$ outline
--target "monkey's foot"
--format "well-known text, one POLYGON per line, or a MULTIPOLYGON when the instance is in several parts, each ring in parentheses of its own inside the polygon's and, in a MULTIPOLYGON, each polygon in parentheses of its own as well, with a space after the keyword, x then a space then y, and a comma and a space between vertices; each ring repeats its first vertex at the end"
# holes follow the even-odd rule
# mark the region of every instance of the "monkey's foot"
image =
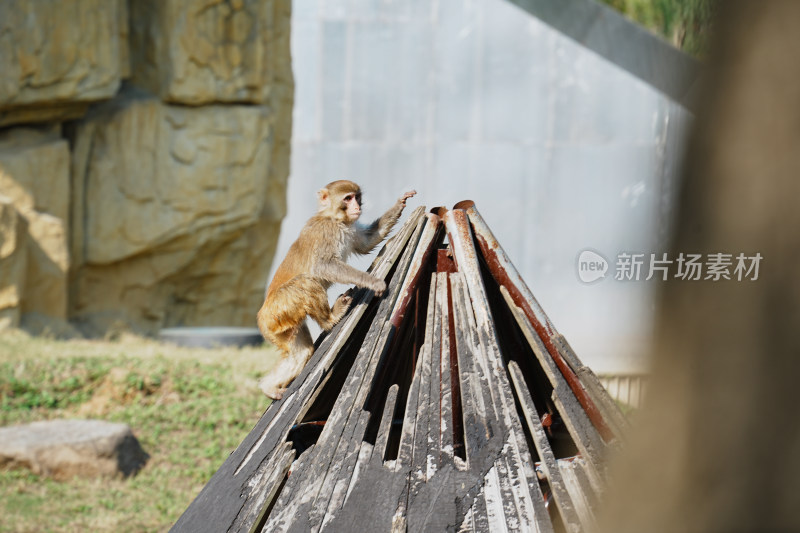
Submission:
POLYGON ((263 381, 258 384, 263 393, 274 401, 281 400, 283 396, 287 389, 286 387, 282 387, 274 386, 264 382, 263 381))
POLYGON ((344 315, 348 308, 351 304, 353 300, 351 296, 347 293, 344 293, 339 296, 335 302, 332 310, 332 314, 336 316, 336 323, 344 315))
POLYGON ((281 400, 287 388, 278 388, 276 389, 262 389, 265 395, 275 401, 281 400))

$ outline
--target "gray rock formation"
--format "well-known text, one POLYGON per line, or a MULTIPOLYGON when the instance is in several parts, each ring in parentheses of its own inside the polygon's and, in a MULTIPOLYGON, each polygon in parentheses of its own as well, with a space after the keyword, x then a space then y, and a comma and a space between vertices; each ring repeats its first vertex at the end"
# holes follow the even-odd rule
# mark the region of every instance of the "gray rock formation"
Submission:
POLYGON ((293 85, 289 49, 291 0, 233 0, 221 3, 210 0, 65 0, 61 2, 13 0, 0 4, 0 128, 0 152, 0 328, 32 325, 32 331, 70 331, 66 321, 77 322, 84 333, 103 334, 111 325, 150 334, 167 325, 253 326, 286 208, 293 85))
POLYGON ((114 0, 63 0, 56 2, 37 0, 5 0, 0 5, 0 126, 11 124, 69 120, 81 116, 91 102, 110 98, 117 92, 121 79, 120 50, 120 11, 125 2, 114 0))
POLYGON ((35 473, 61 480, 73 477, 118 476, 127 477, 136 473, 144 466, 149 456, 145 453, 127 425, 94 420, 53 420, 0 428, 0 467, 19 467, 28 468, 35 473))
POLYGON ((15 252, 26 256, 26 272, 24 284, 20 285, 18 313, 37 312, 63 320, 67 318, 67 280, 69 264, 68 239, 69 186, 70 154, 67 142, 60 137, 60 128, 38 129, 19 127, 3 131, 0 135, 0 189, 3 195, 8 197, 13 207, 25 222, 27 238, 16 241, 14 246, 15 252))

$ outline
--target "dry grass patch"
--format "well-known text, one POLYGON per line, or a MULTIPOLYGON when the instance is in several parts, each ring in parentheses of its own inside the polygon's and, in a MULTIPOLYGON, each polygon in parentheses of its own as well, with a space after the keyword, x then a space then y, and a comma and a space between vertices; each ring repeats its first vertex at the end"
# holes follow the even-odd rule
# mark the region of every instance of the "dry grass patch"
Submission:
POLYGON ((0 332, 0 426, 57 418, 96 418, 129 424, 151 459, 134 479, 73 480, 61 483, 20 471, 0 471, 0 531, 162 531, 168 529, 225 459, 242 440, 269 404, 257 388, 256 379, 274 362, 276 350, 266 347, 211 350, 180 348, 125 334, 117 341, 70 340, 64 341, 31 337, 20 331, 0 332))

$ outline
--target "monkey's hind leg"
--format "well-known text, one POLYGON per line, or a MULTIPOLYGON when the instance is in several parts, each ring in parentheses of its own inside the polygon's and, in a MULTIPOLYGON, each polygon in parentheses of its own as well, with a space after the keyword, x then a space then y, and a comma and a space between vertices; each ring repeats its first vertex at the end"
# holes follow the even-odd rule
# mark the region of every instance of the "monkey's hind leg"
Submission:
POLYGON ((280 400, 291 382, 299 375, 313 353, 314 349, 312 337, 306 324, 302 323, 298 328, 296 336, 290 343, 288 353, 282 354, 278 362, 272 370, 259 381, 259 387, 266 395, 274 400, 280 400))
POLYGON ((268 396, 276 400, 281 398, 286 388, 301 371, 313 353, 313 342, 305 320, 307 316, 329 316, 331 312, 328 302, 325 288, 316 278, 303 274, 293 278, 268 297, 258 314, 258 325, 264 336, 281 349, 283 355, 276 365, 260 382, 261 389, 268 396))

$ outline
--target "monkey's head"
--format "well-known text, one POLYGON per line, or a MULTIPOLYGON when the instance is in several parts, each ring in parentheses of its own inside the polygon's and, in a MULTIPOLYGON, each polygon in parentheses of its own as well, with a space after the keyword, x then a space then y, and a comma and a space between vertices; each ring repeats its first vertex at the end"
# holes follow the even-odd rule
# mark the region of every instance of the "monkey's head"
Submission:
POLYGON ((338 180, 330 183, 318 191, 319 209, 320 214, 333 217, 338 220, 345 223, 350 224, 354 223, 361 215, 361 191, 359 186, 354 182, 347 180, 338 180))

